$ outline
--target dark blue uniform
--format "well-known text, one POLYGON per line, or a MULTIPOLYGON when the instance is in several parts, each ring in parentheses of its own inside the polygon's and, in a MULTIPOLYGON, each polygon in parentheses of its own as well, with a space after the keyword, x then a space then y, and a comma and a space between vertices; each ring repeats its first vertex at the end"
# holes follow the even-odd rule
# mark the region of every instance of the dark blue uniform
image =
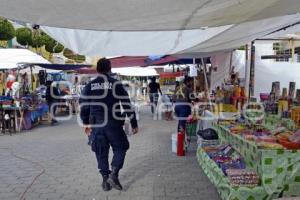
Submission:
POLYGON ((111 165, 117 169, 121 169, 123 166, 126 152, 129 148, 129 143, 126 135, 123 129, 124 122, 126 114, 130 119, 132 128, 137 128, 137 123, 134 111, 132 107, 127 93, 119 81, 107 75, 102 75, 92 81, 83 89, 80 100, 81 111, 80 116, 85 125, 92 125, 92 133, 90 137, 90 143, 94 152, 95 152, 100 172, 104 177, 110 173, 108 159, 110 146, 111 146, 114 154, 111 165), (119 111, 122 105, 124 112, 119 111))

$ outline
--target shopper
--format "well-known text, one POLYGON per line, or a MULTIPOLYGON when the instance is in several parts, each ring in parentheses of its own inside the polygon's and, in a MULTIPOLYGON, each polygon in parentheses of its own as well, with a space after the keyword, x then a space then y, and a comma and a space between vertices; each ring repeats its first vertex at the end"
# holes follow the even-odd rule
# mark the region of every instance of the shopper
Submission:
POLYGON ((148 90, 151 106, 151 110, 152 114, 154 114, 157 104, 159 96, 159 92, 162 96, 162 94, 159 83, 156 82, 156 77, 152 77, 151 80, 151 81, 148 86, 148 90))
POLYGON ((186 121, 187 117, 191 114, 191 105, 193 97, 193 78, 189 77, 186 77, 184 80, 184 85, 177 87, 177 90, 175 96, 175 113, 178 118, 178 131, 185 131, 186 129, 186 121))
POLYGON ((47 89, 46 90, 46 100, 49 108, 51 119, 51 124, 57 123, 57 119, 56 121, 55 117, 57 106, 55 104, 59 102, 59 99, 60 93, 57 87, 57 84, 52 82, 53 81, 47 81, 46 84, 47 89))
POLYGON ((109 191, 112 187, 118 190, 122 190, 122 186, 119 181, 118 175, 120 170, 123 166, 126 153, 129 148, 129 143, 126 135, 123 129, 125 114, 130 120, 133 134, 138 133, 138 127, 136 117, 127 93, 124 89, 122 84, 110 76, 111 68, 111 64, 109 60, 102 58, 97 62, 97 72, 101 75, 89 83, 88 83, 82 91, 80 101, 79 101, 81 108, 80 116, 84 125, 85 132, 89 137, 89 141, 94 152, 95 152, 98 164, 98 167, 103 178, 102 187, 104 191, 109 191), (111 166, 111 172, 109 165, 109 151, 111 145, 113 153, 113 156, 111 166), (124 113, 121 113, 120 105, 123 107, 124 113))

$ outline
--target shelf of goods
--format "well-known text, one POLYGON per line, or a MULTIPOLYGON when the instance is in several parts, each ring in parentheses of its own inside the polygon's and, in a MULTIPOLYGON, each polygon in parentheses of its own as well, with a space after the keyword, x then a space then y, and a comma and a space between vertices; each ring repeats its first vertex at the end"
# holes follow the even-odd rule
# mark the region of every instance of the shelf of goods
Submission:
POLYGON ((242 187, 233 187, 230 185, 228 177, 224 176, 222 171, 215 162, 211 159, 203 149, 199 148, 197 154, 199 163, 208 177, 216 187, 222 199, 231 200, 258 200, 266 200, 281 197, 279 196, 290 197, 300 196, 300 150, 276 149, 266 149, 258 147, 256 143, 245 139, 240 135, 231 133, 231 131, 223 125, 215 124, 214 128, 217 132, 222 143, 231 145, 243 158, 248 168, 256 171, 256 172, 260 177, 261 182, 259 187, 252 188, 242 187))
POLYGON ((199 148, 197 152, 197 157, 200 165, 207 176, 210 180, 215 186, 222 200, 267 200, 269 196, 268 194, 263 187, 256 187, 252 188, 246 187, 235 187, 231 186, 230 182, 228 177, 224 175, 223 171, 219 167, 208 155, 202 148, 199 148))

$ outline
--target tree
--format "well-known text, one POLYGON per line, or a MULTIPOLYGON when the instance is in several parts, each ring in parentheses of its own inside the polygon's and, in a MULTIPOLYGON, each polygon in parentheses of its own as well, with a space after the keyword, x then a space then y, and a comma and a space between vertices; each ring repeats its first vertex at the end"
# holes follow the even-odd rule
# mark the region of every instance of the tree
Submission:
POLYGON ((86 59, 84 55, 75 54, 73 51, 67 48, 65 48, 63 54, 64 56, 70 60, 73 60, 78 63, 83 63, 86 59))
POLYGON ((22 27, 24 28, 20 28, 16 30, 16 37, 17 41, 20 45, 27 46, 31 45, 32 43, 32 32, 30 28, 22 27))
POLYGON ((74 55, 73 60, 77 62, 78 63, 83 63, 86 59, 84 55, 81 55, 77 54, 79 55, 74 55))
POLYGON ((7 41, 13 39, 15 36, 15 29, 13 25, 6 19, 0 18, 0 40, 7 41))
POLYGON ((64 50, 64 46, 49 36, 49 35, 46 34, 42 37, 44 37, 45 47, 46 51, 50 53, 60 53, 64 50))
POLYGON ((44 45, 45 45, 44 35, 42 31, 42 33, 38 32, 40 31, 34 30, 32 36, 31 46, 34 48, 39 48, 43 46, 44 45))
POLYGON ((71 59, 73 59, 74 55, 75 55, 73 51, 68 48, 65 48, 63 54, 66 58, 71 59))

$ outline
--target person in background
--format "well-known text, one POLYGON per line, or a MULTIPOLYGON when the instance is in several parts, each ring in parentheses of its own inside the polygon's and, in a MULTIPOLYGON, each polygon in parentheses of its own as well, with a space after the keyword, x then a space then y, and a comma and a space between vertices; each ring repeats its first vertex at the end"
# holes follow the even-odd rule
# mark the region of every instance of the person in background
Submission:
POLYGON ((51 124, 57 123, 57 120, 54 119, 56 112, 56 111, 57 106, 54 104, 59 102, 59 100, 58 99, 60 95, 59 91, 57 87, 57 84, 51 84, 54 82, 50 81, 47 81, 46 84, 47 89, 46 90, 46 100, 49 107, 49 111, 52 112, 50 115, 52 119, 51 120, 51 124))
POLYGON ((154 113, 157 105, 159 94, 159 92, 162 96, 162 94, 159 83, 156 82, 156 77, 152 77, 151 80, 151 81, 148 86, 148 90, 151 106, 151 111, 153 115, 154 113))
POLYGON ((193 94, 193 78, 189 77, 185 77, 183 86, 179 86, 177 92, 176 90, 175 99, 175 113, 178 118, 179 118, 178 123, 178 131, 184 132, 186 129, 186 120, 187 118, 191 113, 192 100, 194 99, 193 94))
POLYGON ((176 93, 180 87, 180 82, 178 81, 176 81, 175 84, 174 94, 176 94, 176 93))

